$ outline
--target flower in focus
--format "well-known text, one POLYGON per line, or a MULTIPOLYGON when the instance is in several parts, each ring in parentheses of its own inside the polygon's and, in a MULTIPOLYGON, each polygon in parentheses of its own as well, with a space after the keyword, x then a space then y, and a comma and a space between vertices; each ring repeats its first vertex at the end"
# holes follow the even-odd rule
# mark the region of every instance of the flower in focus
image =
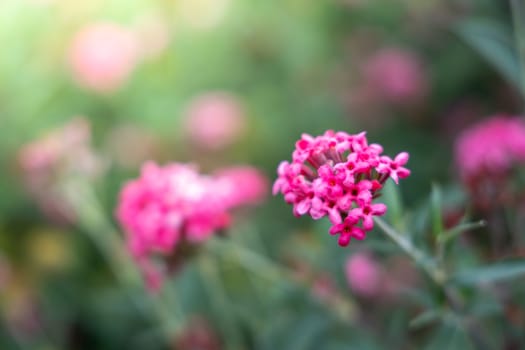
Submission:
POLYGON ((347 258, 345 265, 345 274, 349 287, 357 294, 364 297, 373 297, 379 294, 381 290, 382 280, 382 271, 380 267, 370 255, 366 253, 357 253, 347 258))
MULTIPOLYGON (((247 197, 237 192, 247 190, 243 184, 251 185, 256 179, 243 180, 243 174, 231 170, 232 178, 237 180, 241 187, 230 186, 228 171, 217 177, 200 174, 193 165, 174 163, 161 167, 151 162, 143 165, 140 177, 127 183, 122 189, 116 214, 126 233, 128 246, 133 256, 144 273, 146 281, 151 289, 158 289, 162 283, 163 268, 156 265, 155 256, 165 258, 167 267, 177 267, 186 253, 190 253, 200 244, 206 241, 215 233, 228 227, 231 221, 229 209, 261 199, 256 191, 257 197, 247 191, 247 197)), ((240 168, 251 176, 256 174, 255 170, 248 168, 240 168)))
POLYGON ((292 204, 294 215, 299 216, 307 214, 316 219, 328 216, 332 224, 329 231, 331 235, 339 234, 338 244, 346 247, 352 238, 362 240, 373 227, 373 216, 381 216, 388 210, 385 204, 372 202, 380 195, 381 187, 390 176, 395 182, 410 175, 410 171, 404 167, 409 157, 408 153, 402 152, 393 159, 382 154, 384 148, 377 144, 368 144, 365 132, 353 135, 345 132, 335 132, 330 130, 316 137, 306 134, 297 142, 291 163, 284 161, 278 166, 278 177, 273 186, 273 194, 281 193, 287 203, 292 204))
POLYGON ((231 144, 241 136, 245 129, 245 115, 241 104, 235 97, 227 93, 217 92, 199 96, 191 102, 184 115, 185 129, 191 141, 202 148, 209 150, 216 150, 221 149, 231 144))
POLYGON ((478 209, 487 210, 492 207, 515 200, 519 200, 521 194, 513 185, 512 172, 519 166, 525 164, 525 124, 520 118, 498 115, 474 125, 460 134, 455 145, 455 156, 461 180, 470 192, 475 204, 478 209))
POLYGON ((72 221, 74 215, 71 208, 63 196, 58 185, 65 178, 72 175, 80 175, 90 178, 98 176, 102 172, 103 163, 98 155, 91 148, 91 129, 88 120, 82 117, 75 117, 70 122, 59 128, 51 131, 46 135, 22 147, 18 155, 18 159, 26 187, 31 195, 35 198, 43 211, 50 217, 59 221, 72 221))
POLYGON ((376 53, 368 59, 362 70, 364 84, 371 90, 381 98, 390 103, 404 105, 414 104, 426 94, 428 87, 425 73, 419 60, 413 53, 397 48, 384 48, 376 53))
POLYGON ((80 30, 75 36, 69 50, 69 63, 75 79, 82 87, 102 93, 108 93, 117 90, 125 81, 132 72, 138 60, 138 45, 137 40, 133 32, 117 24, 102 22, 91 24, 80 30))

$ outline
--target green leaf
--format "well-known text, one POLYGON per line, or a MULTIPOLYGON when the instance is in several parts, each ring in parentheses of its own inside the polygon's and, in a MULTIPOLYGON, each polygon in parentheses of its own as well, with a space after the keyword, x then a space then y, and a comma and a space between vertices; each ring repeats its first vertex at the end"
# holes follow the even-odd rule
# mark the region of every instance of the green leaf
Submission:
POLYGON ((456 284, 469 286, 474 285, 492 283, 515 278, 525 274, 525 260, 517 261, 496 263, 488 266, 480 267, 462 271, 452 277, 451 282, 456 284))
POLYGON ((387 216, 389 220, 393 225, 395 227, 399 229, 405 229, 401 226, 403 222, 403 207, 402 202, 400 196, 399 190, 396 184, 389 180, 385 185, 382 191, 383 195, 383 199, 384 203, 388 206, 387 216))
POLYGON ((442 195, 441 190, 439 186, 435 184, 432 185, 431 202, 432 229, 435 236, 439 236, 444 230, 442 212, 442 195))
POLYGON ((454 326, 450 325, 443 325, 437 330, 431 338, 430 342, 423 348, 426 350, 441 350, 445 349, 450 350, 468 350, 473 349, 473 347, 464 329, 463 329, 458 325, 454 326))
POLYGON ((467 231, 479 228, 484 227, 488 224, 485 220, 479 220, 481 221, 466 223, 462 223, 450 229, 445 232, 439 237, 438 238, 439 241, 445 243, 459 235, 464 232, 467 231))
POLYGON ((424 327, 438 320, 442 317, 442 311, 438 310, 428 310, 423 312, 414 318, 410 321, 409 326, 412 329, 416 329, 424 327))
POLYGON ((463 40, 480 54, 490 63, 511 83, 520 88, 520 69, 519 60, 514 45, 512 34, 505 26, 495 21, 480 19, 470 19, 462 22, 456 26, 455 31, 463 40))

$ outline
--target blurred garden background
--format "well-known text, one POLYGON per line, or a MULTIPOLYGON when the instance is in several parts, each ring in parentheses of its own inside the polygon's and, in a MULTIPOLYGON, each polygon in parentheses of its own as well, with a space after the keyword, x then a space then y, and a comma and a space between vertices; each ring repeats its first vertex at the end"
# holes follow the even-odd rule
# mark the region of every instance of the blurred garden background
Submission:
MULTIPOLYGON (((0 349, 26 349, 331 350, 354 349, 525 349, 525 141, 524 102, 525 2, 485 0, 97 0, 0 0, 0 262, 0 349), (383 219, 425 255, 418 261, 376 228, 365 239, 341 248, 329 233, 329 219, 296 218, 281 196, 271 196, 278 165, 288 159, 302 134, 320 135, 329 129, 355 134, 366 130, 369 143, 380 143, 389 157, 407 151, 411 175, 397 186, 386 184, 380 199, 389 206, 383 219), (223 179, 234 173, 233 187, 245 197, 227 207, 237 207, 215 225, 213 236, 154 257, 166 265, 160 278, 132 252, 119 204, 125 184, 151 171, 151 164, 191 163, 204 174, 223 179), (444 275, 434 280, 424 266, 440 266, 444 275)), ((191 182, 180 185, 192 193, 191 182)))

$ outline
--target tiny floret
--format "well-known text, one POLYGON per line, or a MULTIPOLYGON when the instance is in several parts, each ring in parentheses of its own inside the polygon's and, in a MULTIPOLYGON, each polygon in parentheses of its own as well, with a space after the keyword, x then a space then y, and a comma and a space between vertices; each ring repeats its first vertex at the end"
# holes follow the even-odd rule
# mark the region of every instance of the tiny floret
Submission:
POLYGON ((296 143, 291 162, 282 161, 277 170, 278 176, 273 186, 273 194, 282 193, 286 202, 293 205, 294 216, 310 215, 315 220, 327 216, 331 222, 330 234, 339 236, 338 243, 342 246, 347 246, 352 238, 362 240, 374 226, 373 217, 384 215, 388 207, 382 203, 375 203, 374 199, 378 197, 385 181, 390 177, 396 183, 410 175, 410 170, 404 167, 408 161, 410 155, 406 152, 402 152, 393 159, 382 154, 384 148, 377 144, 368 144, 365 132, 357 134, 349 134, 345 132, 336 132, 329 130, 322 135, 314 137, 305 133, 296 143))

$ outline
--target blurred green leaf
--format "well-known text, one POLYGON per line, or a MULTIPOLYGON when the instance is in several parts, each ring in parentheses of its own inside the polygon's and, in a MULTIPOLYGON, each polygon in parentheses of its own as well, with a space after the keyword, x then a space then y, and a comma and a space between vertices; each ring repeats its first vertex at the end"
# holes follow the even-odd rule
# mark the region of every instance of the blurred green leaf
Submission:
POLYGON ((464 329, 458 326, 447 325, 440 326, 431 338, 429 342, 424 348, 424 350, 469 350, 474 349, 464 329))
POLYGON ((432 224, 432 228, 434 236, 440 236, 444 230, 443 222, 442 207, 442 195, 440 187, 436 184, 432 184, 431 201, 431 208, 432 224))
POLYGON ((502 24, 492 20, 484 19, 469 19, 463 21, 455 27, 455 31, 463 40, 480 54, 490 63, 511 83, 520 88, 520 69, 519 62, 513 41, 512 34, 509 29, 502 24))
POLYGON ((466 286, 498 282, 499 281, 507 280, 515 278, 525 274, 525 261, 514 261, 510 262, 505 262, 497 263, 487 266, 474 268, 462 271, 454 275, 451 280, 453 283, 466 286))
POLYGON ((438 320, 442 317, 442 312, 439 310, 428 310, 423 312, 414 318, 410 321, 409 326, 412 329, 417 329, 428 325, 438 320))

